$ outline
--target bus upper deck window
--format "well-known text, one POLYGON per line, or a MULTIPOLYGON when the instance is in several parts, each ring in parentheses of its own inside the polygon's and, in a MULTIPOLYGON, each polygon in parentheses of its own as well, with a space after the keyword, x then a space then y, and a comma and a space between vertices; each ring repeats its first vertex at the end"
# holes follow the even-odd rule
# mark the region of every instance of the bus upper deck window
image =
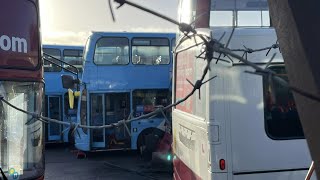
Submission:
MULTIPOLYGON (((57 60, 56 59, 59 59, 60 61, 61 57, 61 53, 59 49, 48 48, 44 48, 43 51, 51 56, 52 56, 52 57, 47 57, 46 58, 55 63, 61 65, 61 64, 62 63, 57 60), (53 57, 55 57, 53 58, 51 58, 53 57), (54 58, 56 58, 55 60, 54 58)), ((61 67, 58 66, 48 61, 44 61, 44 71, 47 72, 57 72, 61 71, 61 67)))
POLYGON ((260 26, 262 25, 261 16, 261 11, 238 11, 237 14, 237 25, 240 26, 260 26))
MULTIPOLYGON (((65 49, 63 52, 63 60, 68 63, 76 67, 80 72, 82 69, 83 59, 82 57, 83 51, 81 50, 65 49)), ((69 67, 69 65, 65 65, 63 66, 71 70, 75 70, 71 67, 69 67)))
POLYGON ((223 26, 221 27, 228 26, 233 26, 233 11, 211 11, 210 14, 210 26, 223 26))
POLYGON ((269 11, 262 11, 262 26, 267 27, 271 26, 270 18, 269 11))
POLYGON ((96 44, 94 56, 94 63, 98 65, 127 65, 129 62, 129 41, 127 38, 117 37, 104 37, 100 39, 99 39, 96 44))
POLYGON ((222 27, 231 26, 257 27, 270 27, 270 21, 268 9, 268 5, 267 0, 212 0, 211 3, 210 22, 210 26, 216 26, 214 27, 224 26, 222 27))
POLYGON ((169 64, 170 62, 170 51, 169 40, 166 38, 133 38, 132 43, 132 63, 134 64, 147 65, 152 65, 169 64))

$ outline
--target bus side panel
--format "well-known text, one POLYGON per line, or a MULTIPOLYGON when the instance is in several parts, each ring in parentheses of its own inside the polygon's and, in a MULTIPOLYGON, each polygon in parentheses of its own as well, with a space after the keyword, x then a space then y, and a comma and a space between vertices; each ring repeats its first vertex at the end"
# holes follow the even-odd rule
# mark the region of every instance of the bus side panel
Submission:
MULTIPOLYGON (((173 149, 181 163, 175 164, 176 172, 181 177, 186 177, 184 168, 192 175, 193 179, 201 178, 202 179, 208 179, 209 156, 210 148, 208 141, 207 126, 208 120, 207 109, 208 111, 207 98, 203 96, 207 94, 207 84, 201 87, 201 93, 196 92, 184 102, 176 106, 176 109, 173 110, 173 130, 174 142, 173 149)), ((183 51, 178 54, 175 64, 175 74, 174 81, 175 87, 174 100, 178 101, 184 98, 192 91, 193 87, 189 84, 187 80, 194 83, 202 77, 204 68, 207 62, 203 61, 195 60, 195 57, 200 54, 202 45, 187 51, 183 51)), ((188 48, 195 45, 194 39, 189 39, 184 41, 180 47, 181 49, 188 48)), ((201 41, 201 39, 197 39, 197 43, 201 41)))
POLYGON ((219 179, 223 173, 219 173, 219 157, 226 155, 226 168, 228 171, 228 179, 248 180, 252 179, 303 179, 308 171, 300 169, 309 167, 310 161, 308 153, 304 140, 283 140, 279 141, 271 140, 266 134, 264 127, 262 84, 262 78, 258 76, 254 76, 244 73, 245 70, 251 70, 251 67, 242 66, 226 67, 215 65, 212 69, 212 73, 218 76, 215 80, 210 82, 210 105, 210 120, 208 128, 209 143, 211 142, 211 169, 213 179, 219 179), (212 128, 213 125, 220 128, 212 128), (284 171, 282 172, 273 172, 275 171, 284 171), (218 133, 214 131, 218 129, 218 133), (229 128, 223 128, 224 126, 229 128))
POLYGON ((226 173, 211 173, 210 176, 211 174, 210 178, 211 176, 210 180, 227 180, 231 178, 228 176, 230 174, 226 173))
MULTIPOLYGON (((256 179, 263 180, 290 180, 297 179, 301 180, 305 179, 307 172, 308 171, 287 171, 285 172, 281 172, 265 173, 249 174, 239 175, 235 175, 233 176, 233 180, 258 180, 256 179)), ((315 180, 317 179, 315 173, 314 173, 311 178, 311 180, 315 180)))
POLYGON ((231 112, 231 126, 232 146, 233 168, 233 173, 250 173, 262 171, 264 172, 293 169, 308 168, 311 163, 309 151, 305 139, 274 140, 267 136, 265 128, 264 106, 262 77, 258 76, 253 76, 242 71, 253 69, 245 66, 239 66, 232 68, 232 75, 230 83, 229 96, 236 97, 241 97, 238 102, 231 103, 230 108, 231 112), (231 82, 242 82, 237 84, 231 82))
POLYGON ((61 72, 46 72, 45 71, 44 76, 46 83, 45 90, 46 94, 51 93, 62 94, 67 91, 67 90, 62 87, 61 78, 61 72))
MULTIPOLYGON (((254 72, 254 69, 243 64, 238 64, 238 60, 234 60, 233 66, 225 69, 223 73, 220 77, 224 79, 224 101, 229 104, 227 114, 230 124, 227 124, 231 139, 227 141, 231 143, 229 150, 231 149, 232 165, 232 173, 237 174, 249 174, 260 173, 257 179, 261 179, 268 176, 269 172, 282 171, 280 172, 306 169, 310 166, 311 162, 309 151, 305 139, 296 139, 292 138, 287 140, 271 139, 266 132, 264 108, 265 108, 264 102, 263 77, 246 73, 243 71, 249 71, 254 72)), ((263 48, 271 45, 275 43, 277 38, 273 28, 266 28, 262 29, 252 28, 236 28, 234 32, 232 40, 230 41, 229 48, 234 49, 242 48, 244 44, 247 48, 263 48)), ((267 56, 265 51, 248 54, 248 60, 257 63, 265 63, 269 61, 273 52, 278 52, 278 50, 271 50, 267 56)), ((284 62, 281 53, 277 53, 273 62, 284 62)), ((224 31, 215 30, 214 37, 220 37, 224 31)), ((227 41, 228 37, 224 37, 223 41, 227 41)), ((244 54, 241 52, 236 52, 241 56, 244 54)), ((216 115, 214 111, 214 120, 216 115)), ((273 176, 268 179, 274 179, 273 176)))
POLYGON ((143 119, 136 121, 132 121, 131 124, 131 133, 132 131, 131 138, 131 149, 135 150, 139 147, 137 147, 137 143, 139 136, 143 130, 144 130, 148 128, 156 128, 162 131, 165 131, 164 126, 165 120, 161 118, 155 118, 151 121, 147 119, 143 119))
MULTIPOLYGON (((228 48, 233 49, 243 49, 245 45, 248 48, 256 49, 268 47, 276 43, 277 39, 276 33, 273 28, 235 28, 233 35, 228 48)), ((256 52, 247 54, 247 60, 254 63, 267 63, 273 55, 275 53, 276 53, 274 58, 272 62, 284 62, 281 53, 276 49, 272 49, 266 57, 267 51, 256 52)), ((233 27, 228 27, 226 28, 218 28, 212 29, 213 34, 213 38, 218 39, 225 33, 228 34, 222 39, 222 43, 227 43, 230 34, 231 34, 233 27)), ((244 53, 241 51, 234 51, 234 53, 240 55, 238 56, 243 56, 244 53)), ((239 60, 232 57, 233 61, 233 64, 238 64, 239 60)), ((219 64, 223 64, 223 61, 219 61, 218 65, 219 64)), ((232 63, 227 63, 230 65, 232 63)))
POLYGON ((225 95, 225 86, 224 74, 226 67, 219 65, 212 66, 212 71, 210 71, 210 77, 217 76, 215 79, 209 82, 209 92, 206 97, 209 97, 209 112, 208 110, 209 115, 208 130, 207 128, 208 134, 208 144, 210 144, 210 150, 209 148, 210 154, 209 159, 210 161, 209 166, 210 164, 209 170, 214 173, 226 173, 228 170, 231 171, 232 165, 231 161, 230 152, 228 146, 230 146, 230 138, 227 130, 228 124, 228 111, 227 113, 228 107, 228 101, 225 95), (220 162, 225 162, 225 167, 220 166, 220 162))
POLYGON ((177 158, 174 161, 175 173, 181 177, 185 177, 186 170, 189 174, 196 178, 207 179, 208 177, 208 161, 209 157, 208 152, 208 145, 207 130, 205 120, 189 114, 188 114, 178 110, 173 110, 173 142, 173 150, 177 158), (179 161, 179 163, 176 162, 179 161))

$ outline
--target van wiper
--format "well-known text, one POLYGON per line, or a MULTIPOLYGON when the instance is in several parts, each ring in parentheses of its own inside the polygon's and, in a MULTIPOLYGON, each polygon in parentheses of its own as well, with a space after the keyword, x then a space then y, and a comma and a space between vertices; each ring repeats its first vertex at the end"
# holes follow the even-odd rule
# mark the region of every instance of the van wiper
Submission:
POLYGON ((0 172, 1 170, 2 179, 0 176, 0 180, 8 180, 3 171, 0 166, 0 172))

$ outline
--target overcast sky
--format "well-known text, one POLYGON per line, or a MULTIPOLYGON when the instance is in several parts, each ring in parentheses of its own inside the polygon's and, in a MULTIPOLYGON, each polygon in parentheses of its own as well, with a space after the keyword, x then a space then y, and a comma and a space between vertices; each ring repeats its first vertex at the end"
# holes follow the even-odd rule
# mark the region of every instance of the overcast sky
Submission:
MULTIPOLYGON (((163 32, 175 32, 176 27, 170 23, 126 5, 119 9, 114 9, 116 20, 115 24, 112 20, 108 4, 108 0, 40 0, 40 7, 41 19, 42 39, 44 44, 63 44, 84 45, 87 38, 91 31, 135 31, 142 32, 146 31, 148 32, 152 31, 163 32)), ((177 18, 177 8, 178 0, 132 0, 132 1, 155 10, 175 19, 177 18)))

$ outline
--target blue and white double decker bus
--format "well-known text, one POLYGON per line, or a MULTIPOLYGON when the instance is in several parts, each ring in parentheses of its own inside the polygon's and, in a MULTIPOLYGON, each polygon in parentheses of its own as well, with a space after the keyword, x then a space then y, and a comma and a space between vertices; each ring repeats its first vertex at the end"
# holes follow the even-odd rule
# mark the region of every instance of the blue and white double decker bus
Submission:
MULTIPOLYGON (((171 33, 154 33, 102 32, 94 32, 88 39, 84 52, 84 64, 83 71, 77 115, 77 122, 83 125, 98 126, 111 124, 130 117, 137 117, 150 112, 159 106, 165 106, 171 103, 171 87, 173 60, 172 49, 175 45, 175 34, 171 33)), ((149 148, 147 144, 155 143, 164 135, 165 119, 163 115, 159 115, 150 118, 131 122, 125 126, 121 126, 108 129, 95 130, 81 129, 74 135, 76 148, 83 151, 109 150, 132 149, 138 149, 142 152, 149 148)))
MULTIPOLYGON (((45 115, 50 118, 57 119, 63 121, 75 121, 76 117, 76 110, 73 111, 69 109, 67 90, 62 87, 61 82, 61 75, 66 74, 73 75, 68 70, 76 72, 75 68, 63 63, 66 62, 76 67, 81 74, 82 69, 83 59, 82 57, 83 53, 83 46, 51 45, 43 45, 43 52, 51 56, 45 57, 52 62, 44 61, 44 76, 46 84, 45 89, 45 115), (58 59, 62 61, 58 61, 58 59), (65 69, 61 68, 64 67, 65 69)), ((46 142, 68 142, 68 132, 62 133, 66 127, 62 127, 61 125, 54 123, 49 123, 46 129, 46 142)), ((76 78, 76 75, 73 76, 76 78)), ((80 73, 78 76, 80 77, 80 73)))

